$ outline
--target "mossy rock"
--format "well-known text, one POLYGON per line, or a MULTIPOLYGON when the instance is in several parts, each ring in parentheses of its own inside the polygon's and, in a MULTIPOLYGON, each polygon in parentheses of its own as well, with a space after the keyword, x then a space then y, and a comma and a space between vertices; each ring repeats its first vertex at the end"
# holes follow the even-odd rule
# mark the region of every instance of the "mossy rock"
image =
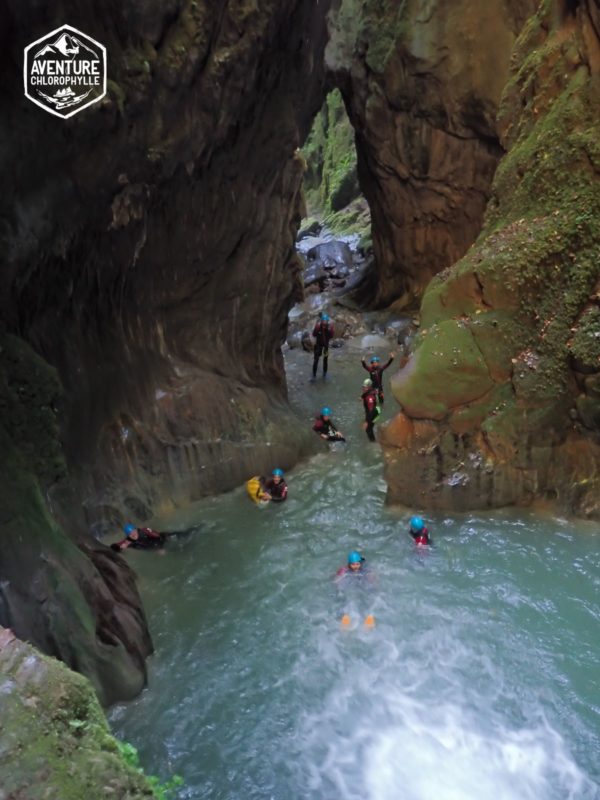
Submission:
POLYGON ((151 786, 140 772, 127 764, 121 756, 118 744, 111 734, 90 682, 54 659, 42 655, 30 646, 14 638, 9 630, 0 628, 0 797, 30 800, 80 800, 86 798, 114 798, 118 800, 149 800, 156 796, 151 786))
POLYGON ((569 344, 569 352, 577 369, 581 371, 600 371, 600 308, 595 305, 585 310, 578 322, 574 335, 569 344))
POLYGON ((462 321, 446 320, 427 331, 405 368, 392 378, 391 384, 394 395, 403 408, 411 417, 439 420, 445 417, 450 409, 469 403, 487 394, 494 384, 481 353, 468 327, 462 321))
POLYGON ((490 416, 494 416, 502 411, 514 399, 512 390, 509 384, 504 383, 493 388, 489 394, 472 403, 457 408, 451 415, 449 419, 449 425, 452 432, 458 434, 469 433, 480 428, 483 422, 490 416))
POLYGON ((527 346, 533 338, 530 330, 525 326, 520 325, 513 315, 502 311, 490 311, 483 313, 477 313, 469 320, 469 328, 484 358, 493 380, 497 382, 503 382, 510 379, 512 372, 512 355, 527 346))
POLYGON ((592 431, 596 432, 600 431, 600 398, 592 396, 582 395, 576 399, 576 405, 578 414, 585 427, 592 431))
POLYGON ((341 211, 361 195, 357 174, 357 160, 353 129, 347 116, 341 93, 336 89, 330 93, 316 118, 303 149, 307 167, 304 179, 304 187, 309 211, 318 215, 327 215, 341 211))

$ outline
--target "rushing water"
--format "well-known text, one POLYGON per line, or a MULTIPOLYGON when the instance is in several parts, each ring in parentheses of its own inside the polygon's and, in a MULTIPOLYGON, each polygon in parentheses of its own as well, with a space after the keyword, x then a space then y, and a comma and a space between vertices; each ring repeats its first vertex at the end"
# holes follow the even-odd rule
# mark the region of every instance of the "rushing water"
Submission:
POLYGON ((592 525, 515 511, 427 517, 436 547, 419 554, 405 531, 409 512, 386 509, 380 452, 361 431, 360 385, 364 375, 350 344, 343 356, 334 353, 331 382, 308 385, 310 356, 294 352, 287 358, 291 394, 306 425, 324 400, 334 408, 334 419, 350 440, 346 449, 322 453, 289 473, 290 498, 285 505, 258 509, 241 490, 203 502, 180 516, 179 523, 198 526, 190 536, 173 544, 163 558, 155 553, 127 553, 137 572, 157 651, 150 663, 150 686, 136 702, 114 708, 110 719, 117 735, 136 744, 146 769, 164 776, 178 772, 186 781, 179 798, 230 800, 584 800, 600 797, 600 609, 600 537, 592 525), (333 574, 351 549, 362 548, 377 580, 374 592, 341 603, 332 585, 333 574), (340 612, 351 610, 351 630, 340 629, 340 612), (361 621, 367 612, 375 613, 376 627, 370 631, 361 621))

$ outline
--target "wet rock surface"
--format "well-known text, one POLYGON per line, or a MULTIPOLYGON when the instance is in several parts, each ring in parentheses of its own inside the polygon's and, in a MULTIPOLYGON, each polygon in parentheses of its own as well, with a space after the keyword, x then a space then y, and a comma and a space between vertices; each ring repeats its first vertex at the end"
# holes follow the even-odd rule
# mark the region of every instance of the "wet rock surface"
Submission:
MULTIPOLYGON (((62 389, 59 412, 61 442, 42 456, 43 469, 11 459, 15 482, 33 482, 8 501, 11 542, 0 558, 0 580, 9 584, 2 606, 2 619, 10 619, 16 630, 90 675, 107 700, 130 696, 144 684, 143 657, 150 646, 138 601, 126 568, 88 540, 82 551, 73 544, 82 530, 111 531, 125 518, 147 523, 154 514, 214 491, 223 491, 276 463, 286 468, 313 445, 310 435, 297 434, 287 403, 281 350, 290 306, 301 295, 300 264, 293 247, 303 210, 299 189, 305 164, 297 151, 324 99, 323 62, 328 1, 315 8, 297 0, 268 0, 224 6, 180 0, 172 3, 120 3, 109 12, 88 1, 35 9, 11 2, 0 11, 1 58, 4 75, 22 75, 23 46, 67 21, 106 45, 110 67, 107 98, 69 120, 54 120, 23 98, 21 80, 8 80, 0 104, 5 126, 0 161, 5 187, 0 199, 1 303, 2 329, 19 337, 56 370, 62 389), (54 524, 41 499, 52 496, 59 475, 51 463, 57 453, 67 467, 71 490, 59 494, 74 498, 78 509, 56 508, 72 538, 54 524)), ((22 443, 11 438, 21 402, 19 398, 2 419, 8 442, 16 452, 22 443)), ((0 377, 18 394, 19 379, 3 373, 0 377)))
POLYGON ((600 65, 600 37, 587 4, 568 11, 548 2, 529 23, 516 45, 511 76, 504 93, 500 118, 503 146, 508 150, 496 173, 484 231, 466 257, 431 281, 422 300, 420 331, 407 365, 391 380, 393 392, 404 411, 382 429, 390 500, 426 508, 469 509, 528 503, 539 497, 556 500, 564 511, 600 519, 598 382, 600 359, 598 340, 600 265, 597 255, 600 236, 598 112, 600 65))
POLYGON ((326 51, 326 61, 334 82, 339 86, 355 130, 360 184, 371 208, 375 264, 369 280, 361 289, 362 302, 382 307, 402 296, 409 305, 422 291, 432 276, 462 256, 480 232, 495 170, 503 152, 495 119, 509 71, 509 61, 516 36, 538 5, 535 0, 508 4, 502 0, 480 3, 463 0, 457 3, 412 1, 399 4, 345 0, 331 21, 332 35, 326 51))

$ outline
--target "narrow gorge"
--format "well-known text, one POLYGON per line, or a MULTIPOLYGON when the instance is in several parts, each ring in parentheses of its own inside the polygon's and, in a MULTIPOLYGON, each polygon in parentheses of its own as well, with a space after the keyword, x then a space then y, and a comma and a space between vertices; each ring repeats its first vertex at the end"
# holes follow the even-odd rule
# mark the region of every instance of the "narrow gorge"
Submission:
MULTIPOLYGON (((0 11, 3 74, 0 223, 0 443, 0 679, 29 698, 29 677, 15 678, 29 643, 88 678, 103 707, 137 698, 148 682, 148 658, 156 649, 141 596, 155 598, 143 569, 106 545, 124 524, 176 519, 205 498, 231 491, 250 477, 323 457, 307 420, 296 357, 287 347, 289 311, 308 297, 297 233, 309 213, 323 216, 335 235, 350 231, 360 237, 361 279, 348 293, 334 293, 334 313, 406 318, 414 333, 394 362, 380 437, 388 506, 447 514, 536 505, 573 519, 600 520, 600 3, 596 0, 455 0, 311 0, 156 0, 99 6, 88 0, 46 5, 8 1, 0 11), (107 47, 107 96, 67 120, 47 115, 23 96, 23 51, 30 43, 67 23, 107 47)), ((93 701, 77 683, 86 711, 72 719, 97 731, 104 760, 117 757, 93 701)), ((118 798, 153 796, 126 771, 114 784, 118 798)), ((32 704, 11 699, 10 713, 25 716, 32 704)), ((377 480, 373 462, 350 461, 377 480)), ((84 790, 104 797, 100 776, 84 790)), ((354 346, 349 334, 339 364, 354 346)), ((314 402, 329 402, 319 385, 314 402)))

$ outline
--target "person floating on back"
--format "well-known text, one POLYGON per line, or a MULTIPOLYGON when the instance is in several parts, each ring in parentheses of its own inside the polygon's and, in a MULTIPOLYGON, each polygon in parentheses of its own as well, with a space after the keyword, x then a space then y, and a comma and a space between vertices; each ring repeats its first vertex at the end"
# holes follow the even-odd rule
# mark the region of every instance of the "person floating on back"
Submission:
POLYGON ((282 470, 277 468, 272 471, 272 477, 265 482, 265 491, 269 499, 274 502, 282 502, 286 500, 288 492, 288 487, 284 478, 284 474, 282 470))
POLYGON ((427 528, 424 523, 423 519, 419 516, 414 516, 410 518, 409 531, 414 541, 417 546, 427 546, 433 544, 427 528))
POLYGON ((390 366, 394 359, 396 353, 390 353, 389 359, 385 365, 381 366, 379 357, 375 356, 371 357, 369 364, 367 364, 364 356, 361 360, 361 363, 364 369, 369 372, 373 387, 377 390, 379 403, 382 406, 384 402, 383 379, 383 372, 390 366))
POLYGON ((313 426, 313 430, 318 433, 321 438, 331 442, 340 441, 344 442, 346 441, 342 433, 336 428, 331 419, 331 409, 328 407, 323 407, 319 415, 317 415, 316 420, 313 426))
POLYGON ((153 529, 145 527, 137 527, 130 523, 126 523, 123 528, 126 537, 117 542, 110 545, 111 549, 118 552, 129 548, 140 549, 146 549, 159 548, 163 546, 168 534, 155 531, 153 529))
MULTIPOLYGON (((374 585, 374 581, 373 576, 366 564, 366 559, 357 551, 353 551, 348 554, 347 564, 339 568, 336 573, 334 580, 339 589, 349 588, 351 584, 362 585, 368 590, 372 589, 374 585)), ((342 627, 348 627, 351 621, 349 613, 343 613, 341 620, 342 627)), ((369 613, 364 620, 367 627, 373 627, 375 623, 373 614, 369 613)))
POLYGON ((371 379, 365 379, 363 383, 363 390, 361 397, 365 412, 365 421, 363 426, 370 441, 375 442, 376 438, 374 432, 374 425, 376 420, 380 414, 380 408, 378 405, 378 397, 377 390, 373 385, 371 379))
POLYGON ((313 330, 312 335, 315 339, 313 368, 311 381, 316 381, 319 360, 322 354, 323 358, 323 378, 325 379, 327 375, 328 365, 329 343, 334 336, 334 327, 326 313, 322 313, 313 330))

